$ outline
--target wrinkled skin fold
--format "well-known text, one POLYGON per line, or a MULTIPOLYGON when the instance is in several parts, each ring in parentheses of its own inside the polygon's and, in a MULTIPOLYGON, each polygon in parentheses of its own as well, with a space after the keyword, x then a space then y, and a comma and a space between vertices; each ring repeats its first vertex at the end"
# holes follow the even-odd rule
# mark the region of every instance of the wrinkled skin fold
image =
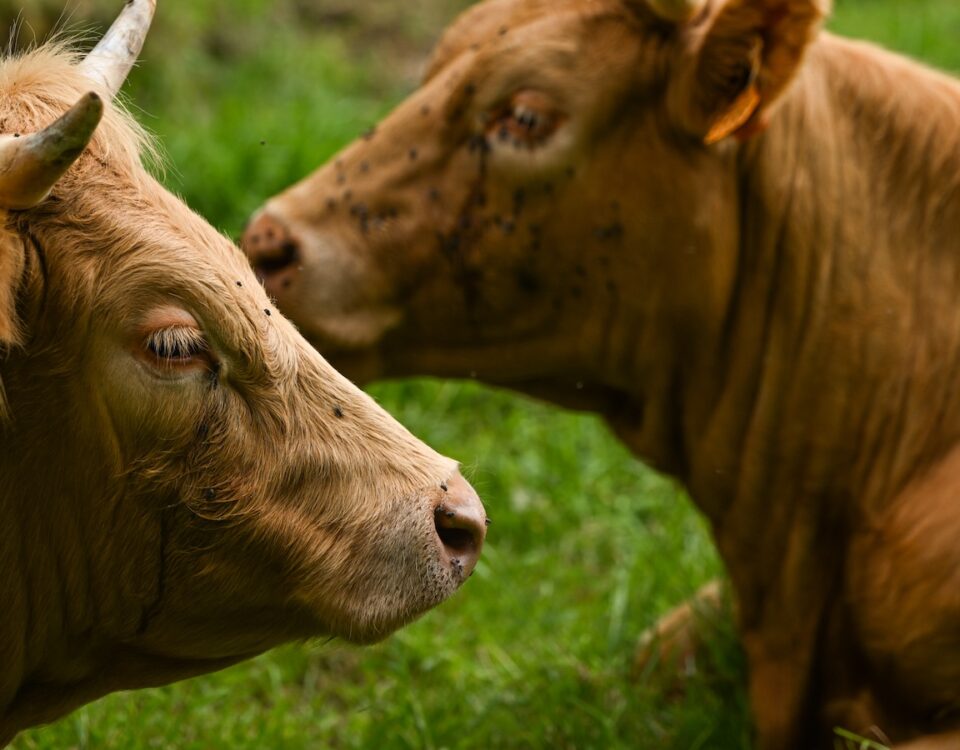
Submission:
POLYGON ((358 380, 419 374, 476 378, 572 407, 599 412, 634 453, 681 480, 709 520, 735 595, 759 749, 832 748, 832 727, 841 726, 901 747, 954 748, 960 701, 960 551, 960 399, 955 382, 960 363, 960 132, 960 87, 956 80, 867 44, 842 39, 818 30, 827 5, 809 0, 711 0, 687 19, 667 20, 639 1, 486 0, 467 12, 442 37, 422 85, 375 129, 312 175, 267 202, 248 227, 243 246, 278 304, 342 370, 358 380))

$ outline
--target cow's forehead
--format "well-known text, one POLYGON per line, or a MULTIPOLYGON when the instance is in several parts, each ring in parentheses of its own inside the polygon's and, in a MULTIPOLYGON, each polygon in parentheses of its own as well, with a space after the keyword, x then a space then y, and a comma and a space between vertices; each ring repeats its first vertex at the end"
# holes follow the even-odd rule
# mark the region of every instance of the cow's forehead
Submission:
MULTIPOLYGON (((100 282, 116 291, 109 296, 121 299, 148 299, 153 294, 178 299, 201 315, 214 314, 229 318, 231 310, 237 313, 248 307, 255 307, 263 315, 263 308, 270 303, 242 254, 231 242, 209 227, 202 226, 184 231, 173 223, 187 219, 188 210, 184 205, 178 215, 169 217, 171 231, 156 231, 144 237, 123 257, 105 258, 100 267, 104 276, 100 282)), ((161 216, 152 218, 160 223, 165 217, 161 216)))
POLYGON ((66 295, 80 318, 88 312, 103 325, 115 328, 117 333, 133 330, 153 307, 174 305, 190 312, 217 343, 281 375, 290 358, 283 353, 293 336, 293 329, 277 312, 239 248, 150 177, 146 176, 136 184, 111 186, 113 200, 106 199, 95 182, 90 189, 63 192, 52 208, 37 215, 29 229, 44 246, 51 272, 58 279, 56 293, 66 295))
POLYGON ((624 12, 624 4, 619 0, 487 0, 467 10, 446 30, 434 51, 424 77, 428 81, 453 60, 468 50, 476 50, 484 45, 501 39, 521 27, 542 21, 561 20, 566 23, 580 19, 585 20, 614 12, 624 12))

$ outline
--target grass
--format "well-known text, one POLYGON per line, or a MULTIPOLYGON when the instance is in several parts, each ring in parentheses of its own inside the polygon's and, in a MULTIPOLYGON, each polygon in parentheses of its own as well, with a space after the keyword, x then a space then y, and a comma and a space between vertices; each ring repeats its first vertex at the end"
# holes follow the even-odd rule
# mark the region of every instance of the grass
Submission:
MULTIPOLYGON (((722 621, 698 672, 680 692, 654 676, 631 678, 631 658, 638 633, 721 571, 703 524, 680 489, 634 460, 593 417, 573 415, 470 383, 412 381, 375 387, 371 390, 400 420, 438 449, 463 461, 495 520, 483 560, 463 593, 384 643, 362 650, 336 643, 291 645, 224 672, 156 690, 110 696, 52 725, 23 734, 13 746, 19 750, 57 748, 541 748, 748 748, 750 741, 741 656, 728 623, 722 621)), ((156 29, 129 91, 144 120, 162 139, 175 166, 164 179, 216 225, 236 236, 249 212, 266 197, 303 175, 376 120, 413 85, 414 62, 463 0, 437 0, 414 4, 245 0, 195 0, 191 3, 161 2, 156 29)), ((839 0, 833 29, 875 39, 951 70, 960 70, 960 6, 953 0, 839 0)), ((103 2, 87 2, 92 17, 103 18, 103 2)))
POLYGON ((835 0, 836 8, 831 28, 839 33, 878 42, 889 48, 902 51, 948 71, 960 74, 960 46, 956 43, 960 30, 960 5, 952 0, 835 0))

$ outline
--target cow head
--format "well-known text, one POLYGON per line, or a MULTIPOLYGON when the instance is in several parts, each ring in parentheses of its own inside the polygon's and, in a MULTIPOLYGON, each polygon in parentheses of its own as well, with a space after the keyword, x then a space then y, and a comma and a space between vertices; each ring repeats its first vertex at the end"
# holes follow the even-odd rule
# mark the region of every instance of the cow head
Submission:
POLYGON ((423 85, 372 131, 314 174, 269 201, 248 226, 243 247, 277 303, 342 370, 356 379, 416 373, 477 377, 517 387, 559 378, 571 383, 632 377, 619 338, 652 342, 660 330, 677 331, 715 324, 731 272, 727 257, 736 238, 737 142, 760 130, 797 68, 824 12, 826 0, 601 0, 487 0, 468 11, 446 32, 433 57, 423 85))
POLYGON ((219 667, 289 639, 326 634, 361 642, 379 639, 450 595, 471 572, 484 538, 484 509, 453 463, 421 443, 325 362, 274 308, 239 250, 153 180, 139 163, 144 140, 133 121, 110 101, 137 54, 153 10, 153 0, 132 0, 104 41, 83 61, 63 47, 49 46, 0 62, 0 376, 5 394, 0 463, 0 554, 5 572, 0 591, 5 616, 0 628, 0 737, 110 690, 155 684, 219 667))

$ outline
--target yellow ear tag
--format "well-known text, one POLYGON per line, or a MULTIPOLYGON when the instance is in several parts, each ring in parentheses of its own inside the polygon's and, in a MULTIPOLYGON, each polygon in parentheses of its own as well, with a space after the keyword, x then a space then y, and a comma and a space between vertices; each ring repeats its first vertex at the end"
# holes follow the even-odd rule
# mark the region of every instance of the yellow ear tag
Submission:
POLYGON ((761 103, 761 97, 756 85, 752 84, 738 95, 731 105, 713 124, 704 139, 705 144, 710 145, 720 142, 733 134, 748 122, 761 103))

